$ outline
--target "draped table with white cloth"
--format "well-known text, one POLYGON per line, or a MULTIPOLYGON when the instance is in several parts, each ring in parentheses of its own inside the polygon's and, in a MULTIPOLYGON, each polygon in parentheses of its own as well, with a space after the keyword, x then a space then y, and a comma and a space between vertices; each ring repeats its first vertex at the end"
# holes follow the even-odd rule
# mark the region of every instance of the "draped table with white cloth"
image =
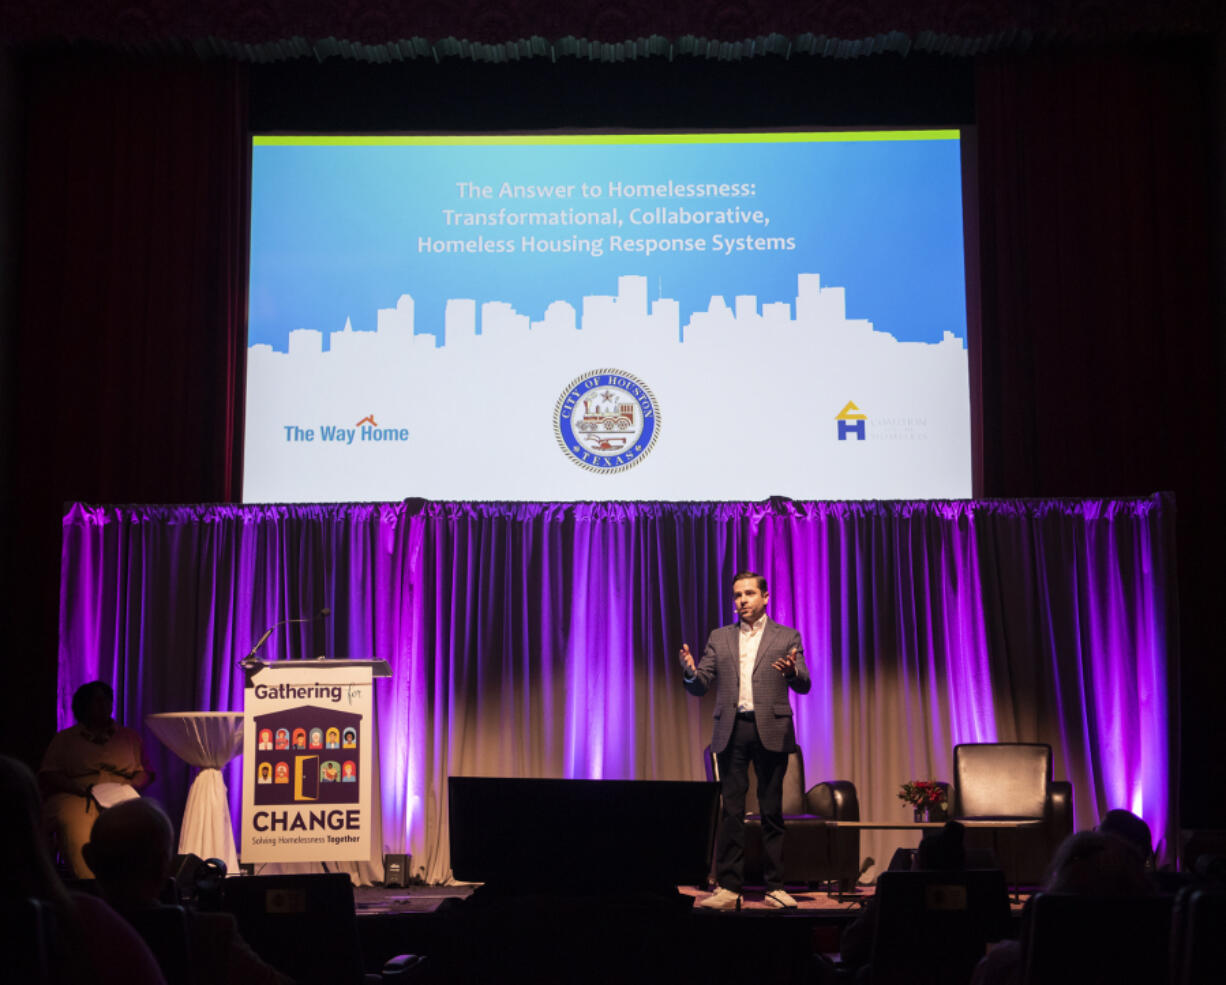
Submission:
POLYGON ((238 872, 238 860, 228 800, 228 793, 221 770, 243 747, 243 712, 198 712, 155 713, 146 717, 146 723, 161 742, 187 763, 200 769, 189 790, 184 810, 179 842, 179 853, 224 860, 229 873, 238 872))

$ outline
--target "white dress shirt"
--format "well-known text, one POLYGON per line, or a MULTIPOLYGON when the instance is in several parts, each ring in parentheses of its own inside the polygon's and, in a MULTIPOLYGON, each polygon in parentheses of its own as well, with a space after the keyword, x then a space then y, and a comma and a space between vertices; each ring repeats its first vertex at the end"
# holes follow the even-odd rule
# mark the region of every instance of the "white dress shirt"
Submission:
POLYGON ((753 670, 768 616, 764 613, 752 626, 742 621, 739 627, 739 649, 740 667, 739 690, 737 708, 738 712, 750 712, 754 710, 752 683, 753 670))

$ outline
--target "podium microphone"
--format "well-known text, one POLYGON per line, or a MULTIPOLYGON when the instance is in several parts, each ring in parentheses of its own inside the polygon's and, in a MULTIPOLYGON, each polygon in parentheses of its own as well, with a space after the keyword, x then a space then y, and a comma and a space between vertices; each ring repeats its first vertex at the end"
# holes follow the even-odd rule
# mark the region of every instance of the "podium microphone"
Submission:
POLYGON ((242 667, 249 670, 259 666, 260 661, 256 658, 259 650, 275 630, 286 625, 315 622, 331 614, 330 608, 324 607, 314 617, 301 617, 281 620, 270 626, 256 642, 249 653, 237 663, 242 667))
POLYGON ((860 883, 864 876, 876 863, 873 857, 867 855, 863 860, 856 878, 856 885, 868 885, 868 883, 860 883))

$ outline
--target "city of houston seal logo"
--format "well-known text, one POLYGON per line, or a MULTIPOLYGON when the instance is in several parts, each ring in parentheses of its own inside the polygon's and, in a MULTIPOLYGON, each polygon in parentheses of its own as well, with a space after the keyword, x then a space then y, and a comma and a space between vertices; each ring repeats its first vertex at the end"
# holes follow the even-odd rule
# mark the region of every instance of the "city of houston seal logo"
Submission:
POLYGON ((634 467, 654 446, 660 430, 659 408, 653 394, 641 380, 621 370, 601 369, 588 372, 571 381, 558 399, 554 413, 554 428, 560 447, 574 463, 587 470, 599 473, 618 473, 634 467))

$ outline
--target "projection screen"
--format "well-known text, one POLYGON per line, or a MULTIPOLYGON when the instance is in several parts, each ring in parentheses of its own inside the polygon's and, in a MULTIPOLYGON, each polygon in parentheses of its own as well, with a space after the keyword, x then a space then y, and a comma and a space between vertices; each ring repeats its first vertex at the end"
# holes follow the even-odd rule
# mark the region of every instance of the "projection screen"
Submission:
POLYGON ((244 487, 247 502, 371 501, 420 497, 455 500, 696 500, 948 498, 972 495, 960 131, 907 131, 348 136, 263 135, 254 137, 244 487))

